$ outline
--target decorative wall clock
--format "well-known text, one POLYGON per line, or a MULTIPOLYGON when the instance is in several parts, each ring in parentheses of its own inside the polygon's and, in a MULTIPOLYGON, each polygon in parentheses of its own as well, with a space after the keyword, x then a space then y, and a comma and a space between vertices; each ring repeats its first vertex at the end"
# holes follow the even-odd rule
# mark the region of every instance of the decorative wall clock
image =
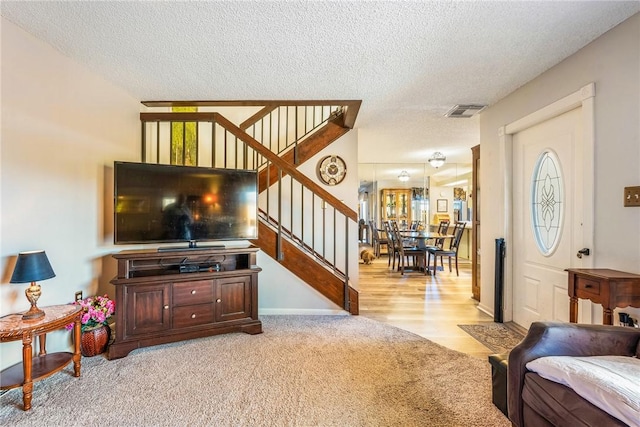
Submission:
POLYGON ((318 178, 324 183, 331 186, 336 185, 343 181, 346 175, 346 164, 341 157, 334 155, 330 155, 323 158, 318 162, 317 169, 318 178))

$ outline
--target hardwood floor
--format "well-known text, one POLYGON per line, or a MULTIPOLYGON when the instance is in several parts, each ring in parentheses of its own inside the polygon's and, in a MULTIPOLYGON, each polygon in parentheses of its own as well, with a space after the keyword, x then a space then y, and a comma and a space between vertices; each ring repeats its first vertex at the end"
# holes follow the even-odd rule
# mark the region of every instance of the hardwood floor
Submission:
POLYGON ((469 261, 461 260, 459 278, 455 272, 455 266, 450 274, 445 261, 445 271, 439 271, 435 277, 417 272, 405 272, 404 276, 388 267, 388 258, 384 254, 378 259, 374 260, 372 264, 366 265, 360 262, 359 269, 359 303, 360 315, 401 328, 419 335, 444 346, 485 360, 493 352, 458 327, 459 324, 475 324, 485 322, 493 322, 493 318, 477 309, 478 302, 471 297, 471 265, 469 261))

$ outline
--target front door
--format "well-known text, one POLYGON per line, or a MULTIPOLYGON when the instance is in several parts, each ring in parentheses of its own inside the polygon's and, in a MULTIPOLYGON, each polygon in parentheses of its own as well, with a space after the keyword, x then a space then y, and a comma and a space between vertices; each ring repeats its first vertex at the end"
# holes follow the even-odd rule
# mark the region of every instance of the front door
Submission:
POLYGON ((513 134, 513 255, 513 321, 527 329, 533 321, 569 321, 569 305, 566 268, 582 266, 581 260, 576 256, 576 248, 580 248, 583 243, 584 224, 583 211, 583 166, 584 152, 582 107, 578 107, 513 134))

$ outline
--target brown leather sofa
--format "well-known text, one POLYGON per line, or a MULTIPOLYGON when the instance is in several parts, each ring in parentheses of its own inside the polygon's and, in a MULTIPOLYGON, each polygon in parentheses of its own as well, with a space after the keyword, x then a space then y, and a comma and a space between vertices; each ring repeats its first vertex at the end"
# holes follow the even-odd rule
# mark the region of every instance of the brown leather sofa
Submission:
POLYGON ((626 426, 626 424, 608 414, 585 400, 568 387, 545 379, 533 372, 527 370, 526 365, 529 361, 545 356, 585 356, 608 355, 640 356, 640 329, 628 327, 546 322, 535 322, 531 326, 525 339, 510 352, 508 363, 508 380, 507 393, 509 418, 515 427, 560 426, 626 426))

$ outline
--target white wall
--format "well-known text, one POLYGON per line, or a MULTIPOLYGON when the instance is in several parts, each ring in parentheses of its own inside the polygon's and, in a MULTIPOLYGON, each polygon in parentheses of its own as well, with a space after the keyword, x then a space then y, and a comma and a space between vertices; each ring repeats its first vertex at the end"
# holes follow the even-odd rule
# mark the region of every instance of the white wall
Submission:
MULTIPOLYGON (((75 292, 81 290, 87 296, 98 292, 99 283, 110 280, 103 272, 115 269, 115 264, 107 254, 112 253, 110 190, 105 190, 114 160, 135 160, 139 158, 139 102, 120 89, 78 65, 9 22, 2 18, 1 32, 2 40, 1 58, 2 62, 1 193, 2 204, 0 249, 1 253, 0 315, 24 311, 30 306, 24 295, 26 284, 9 284, 17 252, 44 248, 57 277, 42 282, 42 295, 37 305, 44 306, 72 302, 75 292)), ((21 359, 21 342, 2 344, 0 367, 5 368, 21 359)), ((69 348, 69 332, 59 331, 48 335, 47 344, 49 352, 69 348)))
MULTIPOLYGON (((640 208, 623 208, 623 187, 640 185, 640 14, 636 14, 573 55, 480 114, 482 210, 482 279, 481 306, 488 311, 493 312, 494 255, 493 250, 495 238, 504 237, 505 217, 501 207, 505 205, 504 178, 498 140, 498 129, 571 93, 592 82, 596 84, 595 111, 595 185, 594 191, 595 209, 595 233, 592 254, 594 268, 608 268, 640 274, 640 208)), ((592 306, 592 323, 602 323, 601 306, 592 306)), ((627 309, 632 316, 640 319, 640 309, 627 309)))

